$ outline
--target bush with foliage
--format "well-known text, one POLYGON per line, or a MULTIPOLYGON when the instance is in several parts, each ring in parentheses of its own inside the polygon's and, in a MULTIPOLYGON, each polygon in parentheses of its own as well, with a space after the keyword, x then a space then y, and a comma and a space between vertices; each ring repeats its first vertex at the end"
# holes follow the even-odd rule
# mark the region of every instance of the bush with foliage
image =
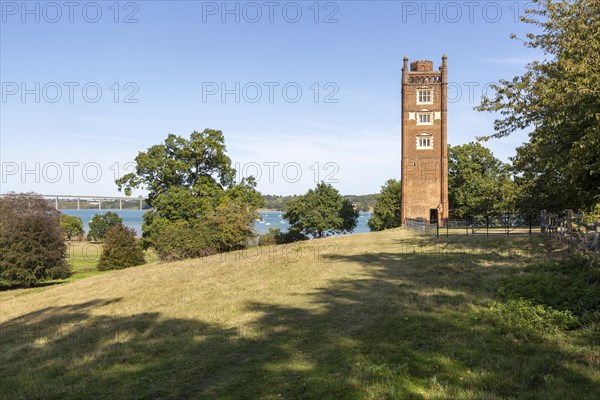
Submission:
POLYGON ((122 225, 123 221, 116 213, 112 212, 107 212, 104 214, 95 214, 89 224, 89 228, 88 237, 89 240, 103 240, 110 229, 117 226, 122 225))
POLYGON ((280 228, 274 227, 276 228, 270 228, 268 233, 260 236, 259 241, 259 246, 265 246, 277 244, 287 244, 295 242, 309 239, 307 236, 300 232, 295 228, 291 227, 285 232, 281 232, 280 228))
POLYGON ((259 246, 265 246, 274 245, 278 243, 277 238, 282 234, 280 228, 275 227, 271 227, 270 229, 269 227, 268 233, 264 234, 259 237, 259 243, 258 241, 259 246))
POLYGON ((45 279, 53 279, 69 277, 71 273, 71 268, 66 259, 67 249, 64 237, 64 232, 59 223, 60 212, 51 207, 46 200, 38 196, 26 194, 5 196, 0 199, 0 285, 5 286, 24 284, 29 285, 45 279))
POLYGON ((256 235, 252 223, 256 215, 255 211, 242 202, 232 201, 225 203, 213 210, 208 212, 200 218, 189 221, 183 220, 163 225, 157 234, 154 247, 162 261, 169 261, 190 258, 201 257, 221 252, 241 249, 247 246, 249 240, 256 235))
POLYGON ((123 269, 128 267, 140 265, 145 263, 144 254, 142 249, 136 239, 134 229, 123 225, 117 225, 109 230, 106 234, 100 258, 97 266, 98 270, 104 270, 123 269))
POLYGON ((546 335, 560 331, 575 328, 579 326, 579 320, 569 311, 561 311, 542 304, 533 304, 531 301, 523 299, 511 299, 505 302, 493 301, 489 307, 488 312, 479 315, 491 322, 505 333, 515 335, 519 338, 534 341, 539 341, 546 335))
POLYGON ((71 240, 73 237, 82 236, 84 235, 84 228, 83 223, 80 217, 67 215, 62 213, 60 216, 60 224, 64 231, 68 240, 71 240))
POLYGON ((287 244, 299 241, 308 240, 309 238, 297 229, 291 226, 286 232, 280 232, 276 238, 277 244, 287 244))
POLYGON ((524 298, 536 304, 543 304, 557 310, 571 312, 585 324, 594 321, 600 322, 600 268, 593 260, 577 255, 565 260, 539 263, 526 268, 523 274, 510 277, 504 280, 498 291, 500 298, 505 299, 524 298))
POLYGON ((380 193, 377 197, 373 213, 368 221, 368 225, 371 231, 378 231, 398 227, 401 225, 401 213, 402 191, 401 182, 394 179, 389 179, 381 189, 380 193))
POLYGON ((318 238, 331 234, 352 232, 356 226, 359 214, 348 200, 343 200, 338 191, 329 184, 320 182, 314 190, 310 189, 306 194, 295 199, 288 204, 288 211, 282 216, 290 222, 291 229, 303 234, 318 238))

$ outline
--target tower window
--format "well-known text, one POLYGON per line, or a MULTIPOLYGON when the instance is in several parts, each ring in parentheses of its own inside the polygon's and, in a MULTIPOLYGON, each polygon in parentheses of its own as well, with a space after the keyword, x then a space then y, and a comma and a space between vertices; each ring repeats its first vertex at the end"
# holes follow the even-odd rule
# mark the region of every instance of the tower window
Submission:
POLYGON ((419 135, 418 135, 416 139, 416 148, 419 149, 433 149, 433 139, 431 135, 424 133, 419 135))
POLYGON ((417 104, 429 104, 433 102, 432 99, 432 90, 417 90, 417 104))
POLYGON ((418 125, 432 125, 432 114, 430 113, 418 113, 417 124, 418 125))

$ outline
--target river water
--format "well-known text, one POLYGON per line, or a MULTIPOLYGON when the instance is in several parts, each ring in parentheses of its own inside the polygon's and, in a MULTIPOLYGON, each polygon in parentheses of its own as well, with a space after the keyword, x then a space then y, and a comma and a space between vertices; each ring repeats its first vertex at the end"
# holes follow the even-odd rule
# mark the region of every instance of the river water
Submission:
MULTIPOLYGON (((70 209, 60 209, 61 212, 68 215, 78 216, 82 219, 86 233, 89 229, 88 225, 95 214, 102 214, 109 211, 117 213, 123 220, 124 225, 134 228, 139 236, 141 236, 142 230, 142 217, 146 210, 106 210, 86 209, 82 210, 70 209)), ((268 232, 269 228, 278 228, 283 232, 287 231, 289 224, 282 216, 284 212, 278 211, 260 211, 261 219, 257 219, 254 223, 255 228, 259 234, 264 234, 268 232)), ((353 233, 361 233, 370 231, 368 227, 367 222, 370 217, 371 213, 367 212, 360 212, 357 226, 353 233)))

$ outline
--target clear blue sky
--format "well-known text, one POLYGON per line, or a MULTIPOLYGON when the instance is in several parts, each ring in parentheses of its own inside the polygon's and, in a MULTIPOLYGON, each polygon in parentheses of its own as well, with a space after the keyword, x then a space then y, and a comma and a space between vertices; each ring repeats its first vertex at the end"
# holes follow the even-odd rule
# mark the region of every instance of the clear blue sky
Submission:
MULTIPOLYGON (((533 28, 516 21, 526 2, 461 2, 343 1, 253 2, 149 1, 119 2, 118 13, 113 1, 77 2, 72 6, 42 2, 12 2, 2 1, 0 68, 2 85, 1 130, 2 191, 33 191, 42 193, 119 195, 113 182, 115 175, 125 172, 138 152, 162 141, 169 132, 185 136, 194 130, 219 129, 224 132, 229 155, 247 173, 256 174, 256 166, 260 167, 259 189, 266 194, 304 193, 318 179, 329 179, 344 194, 375 193, 388 178, 400 178, 400 83, 402 58, 433 60, 437 69, 443 53, 448 54, 450 88, 449 121, 449 144, 461 144, 492 132, 494 115, 473 111, 485 84, 522 73, 527 62, 541 55, 508 38, 512 32, 522 35, 533 28), (222 100, 221 91, 223 87, 230 91, 222 100), (295 103, 297 87, 303 92, 295 103)), ((497 157, 506 160, 526 138, 524 134, 487 143, 497 157)))

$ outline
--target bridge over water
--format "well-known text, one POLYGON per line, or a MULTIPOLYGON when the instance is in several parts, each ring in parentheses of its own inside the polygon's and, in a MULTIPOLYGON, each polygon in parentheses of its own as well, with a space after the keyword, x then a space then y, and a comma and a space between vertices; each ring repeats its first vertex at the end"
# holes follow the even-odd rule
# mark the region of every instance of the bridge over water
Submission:
MULTIPOLYGON (((58 209, 61 202, 69 202, 74 204, 76 201, 76 209, 80 211, 82 202, 88 205, 97 205, 97 210, 102 210, 102 205, 110 202, 112 207, 118 201, 119 210, 123 210, 123 203, 132 202, 136 202, 139 210, 143 210, 144 201, 148 198, 142 197, 110 196, 94 195, 82 195, 38 194, 38 195, 54 203, 55 208, 58 209)), ((0 196, 7 196, 7 194, 0 194, 0 196)))

